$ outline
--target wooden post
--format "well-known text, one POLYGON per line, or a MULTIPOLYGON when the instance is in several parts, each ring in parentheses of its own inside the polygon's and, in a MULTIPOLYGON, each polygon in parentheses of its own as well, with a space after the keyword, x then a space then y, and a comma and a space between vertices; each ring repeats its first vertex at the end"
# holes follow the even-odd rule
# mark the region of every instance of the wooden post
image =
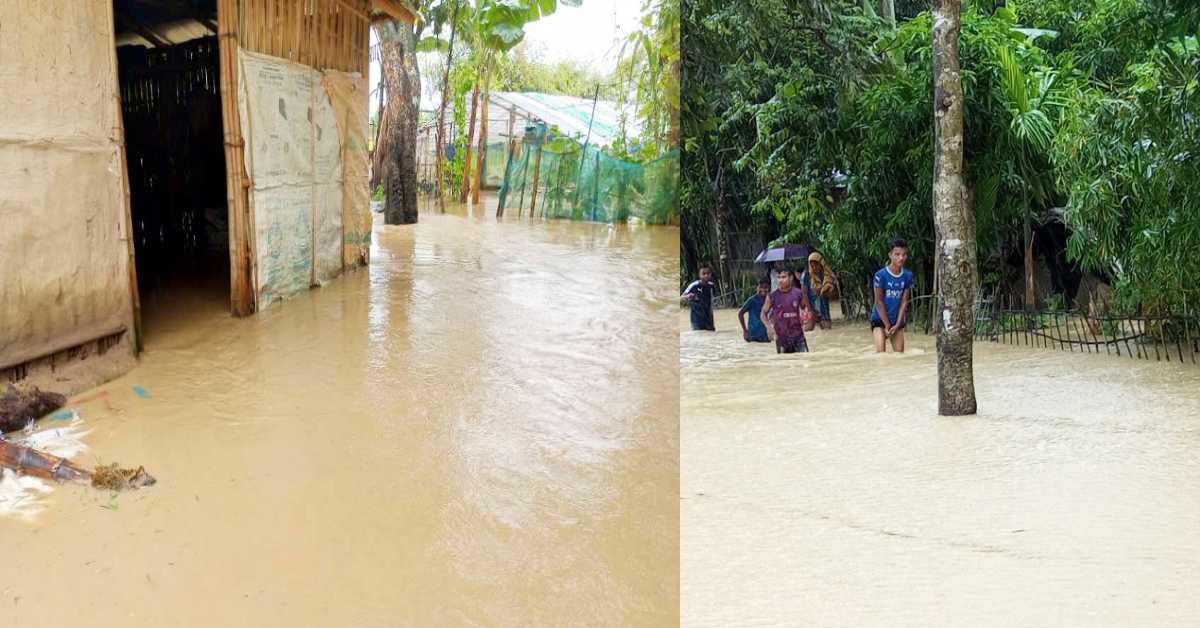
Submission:
POLYGON ((538 187, 540 178, 540 166, 542 157, 544 142, 544 133, 540 130, 537 136, 537 152, 535 160, 531 198, 530 213, 531 218, 535 216, 538 187))
POLYGON ((245 316, 254 312, 256 296, 252 288, 251 262, 252 258, 250 237, 253 232, 252 223, 248 210, 247 191, 251 184, 246 176, 237 95, 237 60, 238 38, 236 27, 238 22, 237 0, 219 0, 218 13, 220 67, 220 84, 226 165, 231 271, 231 305, 234 316, 245 316))
POLYGON ((508 192, 511 186, 509 180, 511 174, 512 164, 517 145, 514 139, 510 138, 508 142, 508 153, 506 161, 504 177, 498 194, 497 217, 503 216, 506 198, 508 192))
POLYGON ((484 181, 484 175, 483 171, 485 166, 488 135, 488 112, 490 97, 491 56, 487 55, 484 62, 483 79, 483 87, 480 106, 480 128, 477 163, 472 194, 472 203, 479 204, 480 190, 484 181))
POLYGON ((465 149, 463 169, 463 178, 459 202, 465 203, 467 199, 471 178, 472 154, 472 148, 476 118, 476 114, 479 100, 479 77, 477 76, 476 83, 472 92, 472 100, 465 149))
POLYGON ((120 82, 115 50, 115 18, 113 6, 108 4, 109 20, 113 30, 113 51, 111 55, 111 71, 114 78, 115 117, 114 124, 114 133, 117 140, 121 166, 121 203, 124 213, 124 233, 127 245, 128 263, 128 276, 130 284, 131 302, 131 311, 133 319, 133 352, 136 357, 143 349, 142 322, 136 265, 135 239, 132 224, 129 179, 127 163, 125 135, 123 125, 123 117, 120 82))

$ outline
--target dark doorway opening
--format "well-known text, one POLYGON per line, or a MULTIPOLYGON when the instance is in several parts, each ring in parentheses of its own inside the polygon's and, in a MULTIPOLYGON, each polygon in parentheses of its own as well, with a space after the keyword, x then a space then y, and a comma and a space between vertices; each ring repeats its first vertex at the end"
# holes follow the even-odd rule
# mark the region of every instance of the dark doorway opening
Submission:
POLYGON ((136 266, 144 334, 152 335, 165 319, 183 311, 219 309, 229 311, 230 277, 227 193, 221 104, 218 38, 215 33, 215 3, 202 0, 114 0, 118 63, 136 266))

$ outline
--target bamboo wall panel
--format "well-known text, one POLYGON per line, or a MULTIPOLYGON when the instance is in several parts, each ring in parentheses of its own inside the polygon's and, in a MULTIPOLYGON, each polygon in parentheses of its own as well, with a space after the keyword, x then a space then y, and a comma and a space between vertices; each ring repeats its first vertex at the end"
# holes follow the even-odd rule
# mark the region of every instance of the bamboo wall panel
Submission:
POLYGON ((238 31, 240 45, 247 50, 291 60, 318 69, 334 69, 347 72, 358 72, 365 76, 368 72, 369 25, 370 0, 240 0, 238 7, 238 31))

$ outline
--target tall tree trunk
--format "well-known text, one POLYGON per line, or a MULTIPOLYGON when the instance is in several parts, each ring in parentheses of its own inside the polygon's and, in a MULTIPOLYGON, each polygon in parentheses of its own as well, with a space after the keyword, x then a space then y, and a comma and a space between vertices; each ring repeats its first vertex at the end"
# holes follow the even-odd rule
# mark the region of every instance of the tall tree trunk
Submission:
POLYGON ((890 27, 895 28, 896 24, 894 0, 880 0, 880 15, 890 27))
POLYGON ((437 121, 435 147, 435 164, 436 192, 440 211, 445 211, 444 171, 444 135, 445 115, 449 93, 449 78, 453 62, 453 54, 456 32, 459 4, 456 0, 451 19, 451 31, 442 88, 442 94, 437 121))
POLYGON ((962 175, 963 153, 963 115, 964 103, 958 56, 958 38, 960 30, 960 0, 933 0, 933 39, 935 140, 934 213, 938 247, 940 332, 937 337, 939 414, 956 416, 976 413, 976 402, 973 379, 973 307, 976 290, 976 244, 973 218, 965 202, 962 175))
POLYGON ((478 142, 478 154, 474 180, 474 186, 472 190, 472 204, 478 204, 484 175, 483 171, 485 163, 488 135, 488 113, 490 86, 491 66, 492 58, 490 52, 484 56, 484 67, 482 72, 483 86, 480 98, 480 134, 478 142))
POLYGON ((476 79, 472 92, 471 107, 466 140, 463 167, 463 177, 460 195, 459 202, 466 203, 470 186, 472 167, 472 153, 477 109, 479 101, 480 76, 478 73, 476 79))
POLYGON ((388 119, 385 115, 385 85, 381 82, 378 90, 379 100, 373 149, 370 156, 372 167, 371 171, 370 188, 372 195, 377 187, 383 183, 384 165, 386 161, 386 154, 383 150, 387 143, 382 138, 389 132, 383 123, 388 119))
POLYGON ((718 167, 717 179, 715 183, 714 222, 717 237, 719 281, 718 285, 722 294, 732 289, 732 274, 730 266, 731 255, 728 234, 728 207, 726 203, 723 169, 723 164, 718 167))
POLYGON ((416 147, 416 135, 420 97, 420 82, 415 49, 416 35, 411 25, 393 21, 381 23, 375 27, 380 44, 381 62, 387 97, 383 116, 388 119, 389 132, 381 137, 385 154, 383 178, 385 190, 385 223, 390 225, 416 223, 418 215, 416 147))
POLYGON ((1035 278, 1033 247, 1034 235, 1032 231, 1028 192, 1025 196, 1024 237, 1025 242, 1024 261, 1025 285, 1025 310, 1035 309, 1036 303, 1035 278))

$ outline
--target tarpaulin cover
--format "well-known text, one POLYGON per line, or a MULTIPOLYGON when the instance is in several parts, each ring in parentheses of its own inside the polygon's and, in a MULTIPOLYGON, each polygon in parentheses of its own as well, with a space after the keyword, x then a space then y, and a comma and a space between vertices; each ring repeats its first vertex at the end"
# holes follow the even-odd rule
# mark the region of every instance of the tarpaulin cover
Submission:
POLYGON ((367 149, 368 119, 368 84, 366 78, 356 73, 352 74, 327 69, 324 74, 323 83, 332 104, 337 123, 341 147, 343 187, 342 195, 343 255, 344 264, 348 267, 367 263, 369 255, 372 219, 370 211, 369 170, 369 157, 367 149))
POLYGON ((246 165, 252 184, 249 195, 254 232, 254 255, 258 308, 262 309, 275 300, 296 294, 335 276, 342 268, 341 149, 334 110, 321 83, 321 73, 307 66, 239 49, 239 100, 246 165))
POLYGON ((111 37, 111 2, 104 0, 3 0, 0 4, 0 296, 0 367, 25 362, 64 348, 133 327, 129 259, 118 129, 114 49, 111 37))

